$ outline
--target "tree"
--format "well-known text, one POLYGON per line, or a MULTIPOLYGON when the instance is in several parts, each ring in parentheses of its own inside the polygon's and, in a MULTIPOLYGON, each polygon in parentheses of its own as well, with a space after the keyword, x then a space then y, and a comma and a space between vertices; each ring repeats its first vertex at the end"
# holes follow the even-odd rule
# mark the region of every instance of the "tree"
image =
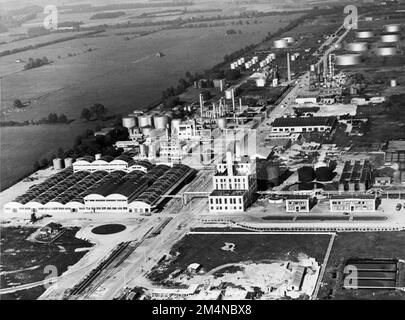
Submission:
POLYGON ((97 103, 92 106, 90 110, 91 114, 96 116, 97 119, 101 119, 105 114, 107 111, 107 110, 104 106, 104 105, 97 103))
POLYGON ((62 158, 62 160, 65 156, 65 153, 63 149, 60 147, 57 152, 57 154, 58 158, 62 158))
POLYGON ((89 109, 87 108, 83 108, 81 114, 81 118, 86 119, 88 121, 89 121, 91 117, 91 113, 89 109))
POLYGON ((61 114, 60 114, 58 118, 58 122, 61 123, 67 123, 68 121, 67 117, 65 116, 67 115, 61 114))
POLYGON ((48 122, 51 123, 56 123, 58 121, 58 117, 56 113, 50 113, 48 116, 48 122))
POLYGON ((41 168, 40 164, 38 160, 36 160, 33 165, 33 169, 35 172, 39 170, 41 168))
POLYGON ((15 99, 13 103, 13 107, 16 108, 23 108, 24 106, 24 104, 20 101, 22 100, 16 99, 15 99))

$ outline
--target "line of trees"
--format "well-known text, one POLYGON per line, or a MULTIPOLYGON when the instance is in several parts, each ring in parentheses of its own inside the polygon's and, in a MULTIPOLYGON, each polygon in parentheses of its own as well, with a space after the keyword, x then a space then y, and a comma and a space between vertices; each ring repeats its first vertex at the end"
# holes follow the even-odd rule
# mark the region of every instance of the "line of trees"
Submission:
POLYGON ((106 113, 107 113, 107 109, 104 105, 97 103, 92 106, 93 107, 87 108, 83 108, 81 112, 81 118, 86 120, 88 121, 92 119, 103 120, 106 113))
POLYGON ((44 65, 50 64, 52 62, 45 56, 41 58, 32 59, 34 58, 29 58, 27 63, 24 66, 24 70, 27 70, 40 67, 44 65))

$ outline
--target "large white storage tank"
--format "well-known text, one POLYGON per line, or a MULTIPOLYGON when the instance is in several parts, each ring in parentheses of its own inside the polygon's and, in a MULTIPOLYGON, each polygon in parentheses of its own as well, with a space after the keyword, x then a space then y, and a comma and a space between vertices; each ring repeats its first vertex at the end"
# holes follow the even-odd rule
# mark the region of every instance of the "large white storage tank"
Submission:
POLYGON ((400 25, 398 24, 389 24, 384 26, 384 30, 388 33, 395 33, 400 31, 400 25))
POLYGON ((400 38, 398 34, 381 34, 381 41, 385 43, 390 43, 397 42, 401 39, 400 38))
POLYGON ((152 127, 153 125, 153 120, 151 115, 142 115, 138 117, 138 123, 140 128, 149 126, 152 127))
POLYGON ((73 159, 71 158, 65 158, 64 161, 64 166, 67 167, 72 166, 73 162, 73 159))
POLYGON ((153 119, 154 125, 156 129, 166 129, 169 121, 168 117, 165 115, 157 115, 153 117, 153 119))
POLYGON ((226 90, 225 93, 225 98, 229 100, 232 99, 232 90, 230 89, 228 90, 226 90))
POLYGON ((343 66, 350 65, 355 65, 360 63, 360 55, 358 54, 347 54, 345 55, 340 55, 336 56, 336 64, 339 65, 343 66))
POLYGON ((217 122, 219 129, 223 130, 226 129, 226 118, 218 118, 217 122))
POLYGON ((54 170, 60 170, 64 168, 64 164, 62 159, 60 158, 54 158, 53 161, 53 166, 54 170))
POLYGON ((359 52, 366 51, 368 49, 368 45, 367 42, 353 42, 348 44, 348 50, 354 52, 359 52))
POLYGON ((397 53, 397 48, 394 46, 389 46, 385 47, 379 47, 377 50, 377 54, 380 56, 387 56, 396 55, 397 53))
POLYGON ((134 117, 127 116, 122 118, 122 126, 129 129, 133 128, 137 126, 137 119, 134 117))

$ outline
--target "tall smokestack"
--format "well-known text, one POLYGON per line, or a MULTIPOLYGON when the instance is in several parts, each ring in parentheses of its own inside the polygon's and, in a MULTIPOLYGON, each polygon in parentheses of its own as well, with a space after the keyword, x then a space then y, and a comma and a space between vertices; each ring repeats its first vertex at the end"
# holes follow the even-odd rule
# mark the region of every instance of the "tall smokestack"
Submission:
POLYGON ((233 176, 233 164, 232 153, 229 151, 227 151, 226 154, 226 158, 227 168, 228 176, 233 176))
POLYGON ((201 94, 199 95, 200 101, 200 108, 201 118, 203 118, 203 106, 204 102, 203 99, 203 95, 201 94))
POLYGON ((232 100, 233 112, 235 115, 235 100, 234 89, 232 88, 231 92, 232 96, 232 100))
POLYGON ((287 71, 288 81, 291 81, 291 76, 290 61, 290 55, 288 51, 287 53, 287 71))
POLYGON ((323 58, 323 74, 324 78, 326 78, 328 73, 328 63, 327 56, 326 54, 323 58))

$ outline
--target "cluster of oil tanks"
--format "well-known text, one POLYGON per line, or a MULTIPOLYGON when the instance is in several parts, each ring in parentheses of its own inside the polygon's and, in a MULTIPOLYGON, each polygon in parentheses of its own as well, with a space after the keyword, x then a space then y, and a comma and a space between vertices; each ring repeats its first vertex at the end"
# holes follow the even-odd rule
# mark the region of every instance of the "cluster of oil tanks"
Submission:
MULTIPOLYGON (((143 114, 139 115, 130 115, 122 118, 122 126, 130 130, 137 128, 141 129, 142 133, 146 135, 150 134, 151 130, 155 128, 156 129, 164 130, 168 128, 170 119, 170 116, 167 114, 143 114)), ((172 119, 171 121, 173 126, 173 122, 180 123, 181 119, 172 119)))
POLYGON ((73 159, 71 158, 67 158, 63 159, 59 158, 54 158, 53 161, 53 166, 54 170, 60 170, 67 167, 72 166, 73 162, 73 159))
POLYGON ((324 182, 331 181, 333 178, 333 168, 324 164, 326 165, 320 165, 315 167, 309 166, 304 166, 298 169, 298 178, 300 182, 311 182, 315 180, 317 181, 324 182))

